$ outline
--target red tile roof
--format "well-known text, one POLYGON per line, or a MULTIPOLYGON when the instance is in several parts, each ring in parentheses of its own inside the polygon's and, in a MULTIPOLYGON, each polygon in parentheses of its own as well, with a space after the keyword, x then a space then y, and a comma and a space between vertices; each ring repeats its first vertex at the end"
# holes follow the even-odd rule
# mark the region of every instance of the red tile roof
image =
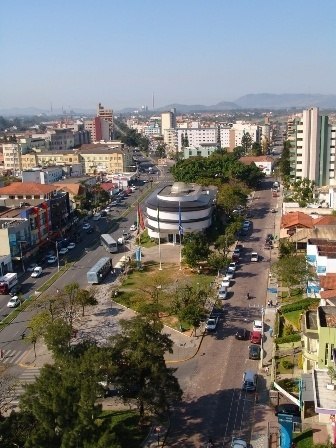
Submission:
POLYGON ((314 219, 308 215, 302 212, 289 212, 281 217, 281 225, 280 223, 281 228, 301 227, 302 228, 313 228, 315 223, 314 219))
POLYGON ((324 299, 329 299, 336 298, 336 289, 331 289, 333 290, 329 290, 321 291, 320 294, 321 298, 324 299))
POLYGON ((249 165, 252 163, 257 162, 274 162, 274 160, 273 158, 269 156, 262 155, 260 156, 244 156, 239 159, 242 163, 249 165))
POLYGON ((314 226, 321 225, 336 225, 336 216, 330 215, 326 216, 323 216, 319 218, 313 220, 313 222, 314 226))
POLYGON ((100 186, 103 190, 108 191, 112 190, 116 188, 117 188, 117 184, 115 184, 110 182, 106 182, 101 184, 100 185, 100 186))
POLYGON ((19 182, 14 182, 9 185, 1 188, 0 189, 0 196, 5 195, 22 195, 26 194, 31 195, 43 195, 54 192, 56 189, 54 185, 49 185, 30 182, 25 183, 19 182))
POLYGON ((325 276, 319 276, 319 280, 321 288, 322 288, 325 290, 336 290, 336 274, 332 273, 330 273, 325 276))

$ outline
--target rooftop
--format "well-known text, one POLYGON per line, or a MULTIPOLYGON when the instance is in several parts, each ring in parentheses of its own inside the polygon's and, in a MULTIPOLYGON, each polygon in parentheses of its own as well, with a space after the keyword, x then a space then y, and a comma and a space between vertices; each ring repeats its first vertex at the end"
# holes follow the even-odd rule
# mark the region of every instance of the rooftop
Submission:
POLYGON ((324 289, 325 290, 336 290, 336 274, 334 273, 328 273, 324 276, 320 276, 319 279, 320 287, 324 289))
POLYGON ((313 218, 310 216, 302 212, 291 212, 284 214, 281 218, 281 222, 280 226, 285 229, 288 228, 295 227, 299 227, 312 228, 313 226, 313 218))
POLYGON ((0 189, 0 196, 15 195, 22 195, 26 194, 33 195, 43 195, 52 193, 56 190, 54 185, 38 184, 39 183, 29 182, 24 183, 20 182, 14 182, 9 185, 1 188, 0 189))
POLYGON ((317 247, 318 254, 321 256, 325 256, 329 258, 336 258, 336 241, 332 240, 322 239, 316 239, 312 238, 308 240, 308 243, 312 245, 316 245, 317 247))
POLYGON ((320 413, 329 414, 335 414, 336 410, 336 390, 331 390, 327 389, 327 384, 330 384, 330 379, 328 374, 327 369, 317 369, 312 372, 314 388, 314 396, 315 408, 316 412, 320 413))
POLYGON ((250 164, 256 162, 274 162, 274 159, 271 157, 266 155, 263 155, 259 156, 244 156, 239 159, 240 161, 241 162, 245 164, 250 164))

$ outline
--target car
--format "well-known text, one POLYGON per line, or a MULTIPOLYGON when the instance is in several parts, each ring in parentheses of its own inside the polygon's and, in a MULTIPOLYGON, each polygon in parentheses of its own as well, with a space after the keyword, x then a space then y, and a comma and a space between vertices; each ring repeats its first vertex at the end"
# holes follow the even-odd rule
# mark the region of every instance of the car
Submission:
POLYGON ((106 217, 108 213, 110 210, 106 211, 107 210, 102 210, 100 214, 101 214, 101 217, 106 217))
POLYGON ((26 270, 28 271, 26 272, 33 272, 34 270, 38 265, 39 264, 33 263, 29 265, 26 270))
POLYGON ((230 271, 235 272, 236 270, 237 265, 236 262, 232 262, 228 265, 228 269, 226 270, 230 271))
POLYGON ((67 247, 68 250, 71 250, 75 248, 76 246, 77 245, 73 242, 70 242, 67 247))
POLYGON ((68 252, 68 248, 66 247, 65 247, 61 249, 60 248, 59 253, 60 255, 64 255, 68 252))
POLYGON ((259 260, 259 256, 257 252, 252 252, 251 255, 251 262, 258 262, 259 260))
POLYGON ((91 227, 89 228, 88 228, 86 232, 87 234, 91 234, 94 233, 94 229, 91 227))
POLYGON ((220 287, 221 288, 226 288, 230 287, 231 282, 231 278, 230 277, 226 275, 227 276, 224 276, 221 282, 220 287))
POLYGON ((282 404, 275 407, 275 415, 278 416, 279 414, 283 414, 295 416, 300 417, 301 415, 300 409, 297 405, 290 403, 285 403, 287 404, 282 404))
POLYGON ((225 313, 223 308, 219 307, 214 307, 211 312, 209 317, 212 318, 219 317, 219 318, 223 316, 224 314, 225 313))
POLYGON ((87 230, 91 228, 91 225, 89 223, 85 223, 82 227, 83 230, 87 230))
POLYGON ((235 338, 238 340, 246 340, 248 337, 248 330, 247 330, 243 328, 240 329, 239 328, 235 334, 235 338))
POLYGON ((248 227, 249 228, 251 224, 252 223, 248 220, 245 220, 243 223, 243 227, 248 227))
POLYGON ((57 257, 55 256, 49 256, 47 260, 48 265, 49 264, 52 264, 56 262, 57 261, 57 257))
POLYGON ((244 372, 243 377, 243 383, 242 388, 248 392, 252 392, 256 391, 257 385, 258 377, 256 372, 252 370, 248 370, 244 372))
POLYGON ((101 216, 101 213, 95 213, 93 216, 93 220, 97 221, 100 220, 101 216))
POLYGON ((252 331, 251 333, 250 340, 252 344, 261 344, 262 337, 261 332, 257 331, 252 331))
POLYGON ((112 209, 108 206, 100 213, 106 212, 104 213, 109 213, 111 210, 112 209))
POLYGON ((132 186, 131 189, 133 192, 137 190, 137 187, 136 186, 132 186))
POLYGON ((127 240, 131 238, 131 234, 129 232, 125 231, 123 231, 122 237, 125 239, 123 240, 127 240))
POLYGON ((132 226, 131 224, 130 231, 136 231, 137 229, 137 227, 134 223, 132 226))
POLYGON ((119 203, 115 200, 111 202, 111 206, 115 206, 119 203))
POLYGON ((207 332, 211 331, 215 331, 216 330, 219 318, 217 317, 215 318, 209 318, 207 321, 206 326, 205 328, 207 332))
POLYGON ((237 243, 235 247, 235 250, 239 250, 239 253, 241 253, 244 247, 242 244, 238 243, 237 243))
POLYGON ((39 277, 42 273, 42 267, 38 266, 37 266, 31 274, 31 277, 35 278, 39 277))
POLYGON ((226 287, 221 287, 218 292, 218 298, 222 300, 226 300, 228 297, 228 292, 226 287))
POLYGON ((266 238, 266 242, 267 240, 272 241, 273 241, 274 237, 272 234, 267 234, 266 238))
POLYGON ((19 284, 15 285, 14 285, 9 292, 9 293, 11 296, 15 296, 21 292, 22 290, 22 286, 19 284))
POLYGON ((119 245, 123 245, 124 243, 124 238, 123 237, 119 237, 117 240, 117 244, 119 245))
POLYGON ((230 277, 228 278, 233 279, 235 275, 235 271, 230 270, 232 271, 227 270, 225 274, 225 277, 230 277))
POLYGON ((21 302, 18 296, 14 296, 8 301, 7 306, 7 307, 12 308, 14 308, 20 305, 21 303, 21 302))
POLYGON ((255 360, 259 360, 260 359, 261 351, 261 347, 258 345, 250 345, 249 348, 249 359, 255 360))
POLYGON ((233 448, 247 448, 248 446, 247 442, 242 439, 238 438, 233 438, 230 447, 233 448))
POLYGON ((272 213, 276 213, 278 211, 274 208, 273 208, 269 211, 272 213))
POLYGON ((263 333, 263 322, 259 320, 254 320, 253 323, 253 330, 251 331, 256 331, 262 333, 263 333))
POLYGON ((232 260, 238 262, 240 257, 240 251, 239 249, 235 249, 233 252, 232 256, 232 260))

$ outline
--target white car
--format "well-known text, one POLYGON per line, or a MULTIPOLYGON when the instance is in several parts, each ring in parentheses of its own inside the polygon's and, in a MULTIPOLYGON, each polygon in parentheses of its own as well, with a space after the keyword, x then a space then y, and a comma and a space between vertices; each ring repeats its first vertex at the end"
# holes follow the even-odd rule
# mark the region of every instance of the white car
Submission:
POLYGON ((64 255, 68 252, 68 248, 65 247, 61 249, 60 248, 59 253, 60 255, 64 255))
POLYGON ((234 438, 233 437, 231 444, 231 448, 246 448, 248 447, 247 442, 242 439, 234 438))
POLYGON ((74 242, 72 242, 68 244, 67 249, 70 250, 74 249, 76 245, 74 242))
POLYGON ((97 213, 93 215, 93 220, 97 221, 101 219, 101 214, 99 213, 97 213))
POLYGON ((219 320, 217 316, 216 318, 209 318, 206 324, 206 331, 215 331, 217 327, 218 321, 219 320))
POLYGON ((32 278, 36 278, 40 276, 42 273, 42 267, 39 266, 35 267, 35 268, 31 275, 32 278))
POLYGON ((235 262, 231 262, 228 267, 228 271, 230 271, 235 272, 236 270, 236 264, 235 262))
POLYGON ((39 266, 35 263, 33 263, 29 265, 26 270, 29 272, 33 272, 36 267, 37 267, 39 266))
POLYGON ((254 320, 253 323, 253 330, 251 331, 255 331, 258 332, 263 333, 263 324, 261 320, 254 320))
POLYGON ((228 292, 226 287, 221 287, 218 292, 218 298, 222 300, 226 300, 228 298, 227 295, 228 297, 228 292))
POLYGON ((56 262, 57 261, 57 257, 55 256, 50 256, 47 260, 47 262, 48 264, 52 264, 56 262))
POLYGON ((13 296, 9 301, 7 304, 7 307, 12 308, 14 308, 21 304, 21 302, 18 296, 13 296))
POLYGON ((257 262, 259 261, 259 257, 257 252, 252 252, 251 255, 251 262, 257 262))
POLYGON ((89 227, 91 227, 89 223, 85 223, 82 228, 83 230, 87 230, 91 228, 89 227))
POLYGON ((231 279, 233 279, 235 275, 235 271, 229 270, 228 269, 225 275, 225 277, 227 277, 231 279))
POLYGON ((223 277, 220 287, 222 288, 223 287, 227 288, 230 287, 231 282, 231 278, 227 275, 223 277))
POLYGON ((137 226, 133 224, 132 226, 131 224, 130 231, 136 231, 137 230, 137 226))

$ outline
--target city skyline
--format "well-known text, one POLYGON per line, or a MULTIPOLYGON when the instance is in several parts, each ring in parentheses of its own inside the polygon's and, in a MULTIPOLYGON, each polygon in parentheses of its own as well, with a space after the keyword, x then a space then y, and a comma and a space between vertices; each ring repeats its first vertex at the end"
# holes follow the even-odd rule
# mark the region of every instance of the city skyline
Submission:
POLYGON ((173 0, 168 4, 149 0, 110 1, 102 0, 97 5, 87 0, 67 2, 60 0, 56 7, 49 1, 43 2, 43 9, 37 0, 15 0, 3 5, 0 21, 0 41, 2 57, 0 109, 15 107, 35 107, 49 110, 51 106, 68 110, 72 108, 94 109, 99 101, 114 109, 146 105, 151 108, 154 91, 156 108, 173 103, 212 105, 222 101, 232 101, 246 94, 267 92, 278 94, 290 93, 335 94, 334 81, 336 70, 336 62, 331 56, 336 43, 333 20, 336 4, 330 0, 325 0, 322 8, 312 0, 292 2, 284 0, 281 5, 263 0, 226 2, 214 0, 207 5, 199 0, 180 2, 173 0))

